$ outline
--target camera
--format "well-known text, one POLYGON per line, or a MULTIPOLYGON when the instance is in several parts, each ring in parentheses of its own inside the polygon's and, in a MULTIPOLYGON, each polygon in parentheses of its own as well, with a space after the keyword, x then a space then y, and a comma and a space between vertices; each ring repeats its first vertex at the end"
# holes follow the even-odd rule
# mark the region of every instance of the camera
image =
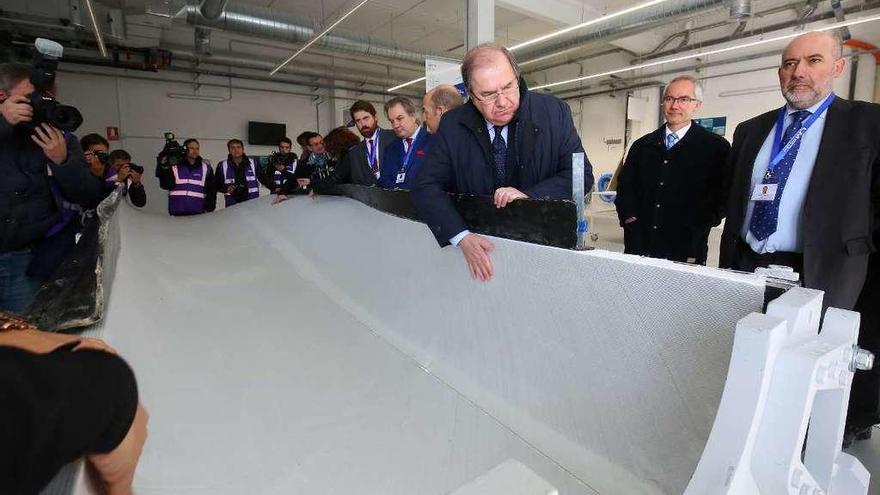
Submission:
POLYGON ((162 165, 173 166, 178 166, 184 162, 186 154, 186 150, 176 139, 175 135, 170 132, 164 133, 165 143, 163 150, 159 153, 158 160, 162 165))
POLYGON ((268 158, 268 163, 271 168, 278 170, 283 170, 288 164, 292 163, 295 158, 294 154, 290 152, 285 153, 277 151, 270 154, 268 158))
POLYGON ((56 42, 38 37, 34 44, 35 48, 31 71, 30 80, 35 89, 28 97, 33 110, 33 120, 29 123, 33 128, 43 123, 47 123, 62 131, 73 132, 82 124, 83 120, 81 113, 74 106, 62 105, 51 94, 55 79, 59 60, 63 52, 63 47, 56 42))

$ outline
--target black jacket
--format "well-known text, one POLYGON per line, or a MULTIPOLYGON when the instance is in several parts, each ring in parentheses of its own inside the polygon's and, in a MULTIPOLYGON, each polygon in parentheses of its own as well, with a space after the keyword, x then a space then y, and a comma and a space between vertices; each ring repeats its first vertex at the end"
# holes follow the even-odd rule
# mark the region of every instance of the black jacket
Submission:
POLYGON ((66 138, 68 156, 65 162, 59 165, 50 162, 41 149, 32 142, 30 134, 20 126, 13 128, 0 116, 0 253, 19 250, 33 246, 41 241, 50 227, 60 221, 60 212, 52 193, 47 168, 51 168, 54 179, 64 197, 69 201, 90 209, 96 207, 103 197, 102 182, 91 175, 76 136, 68 134, 66 138))
MULTIPOLYGON (((880 111, 880 105, 836 98, 828 109, 820 145, 804 203, 802 225, 804 267, 803 280, 805 286, 825 291, 824 305, 845 309, 852 309, 864 285, 869 257, 877 248, 875 243, 880 227, 880 111)), ((776 123, 777 109, 742 123, 736 128, 729 160, 727 218, 721 241, 719 262, 721 267, 733 267, 738 249, 750 249, 740 235, 750 195, 751 179, 756 155, 776 123)))
MULTIPOLYGON (((450 239, 467 228, 461 216, 456 210, 446 192, 489 196, 494 193, 494 160, 485 120, 473 103, 469 102, 448 112, 442 117, 438 133, 434 137, 425 162, 416 175, 411 197, 421 215, 441 246, 447 245, 450 239)), ((558 98, 528 91, 524 82, 520 80, 520 105, 515 118, 515 136, 511 138, 515 151, 512 156, 519 189, 532 198, 572 199, 572 153, 583 152, 583 146, 574 126, 569 106, 558 98)), ((589 191, 593 184, 592 167, 585 159, 585 190, 589 191)))
POLYGON ((616 206, 620 223, 625 228, 625 252, 680 261, 695 257, 698 263, 706 263, 709 230, 721 221, 725 165, 731 145, 723 138, 693 123, 687 133, 675 146, 667 151, 665 143, 665 126, 636 140, 630 149, 618 179, 616 206), (636 217, 636 222, 625 224, 625 219, 636 217))
MULTIPOLYGON (((337 166, 337 179, 338 183, 343 184, 347 183, 371 186, 377 184, 377 180, 376 176, 369 165, 366 155, 367 146, 366 140, 362 140, 361 142, 353 146, 348 151, 346 160, 340 159, 337 166)), ((382 159, 385 148, 398 139, 392 130, 381 129, 377 129, 379 142, 377 154, 380 170, 382 169, 382 159)))

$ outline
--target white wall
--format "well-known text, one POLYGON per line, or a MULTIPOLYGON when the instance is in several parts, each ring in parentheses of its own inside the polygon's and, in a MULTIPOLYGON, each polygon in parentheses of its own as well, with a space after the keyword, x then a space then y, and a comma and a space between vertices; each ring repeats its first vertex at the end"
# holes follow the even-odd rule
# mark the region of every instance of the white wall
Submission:
MULTIPOLYGON (((59 100, 77 106, 83 114, 85 122, 77 132, 78 137, 93 132, 105 135, 107 126, 119 127, 121 140, 111 143, 111 149, 122 148, 131 153, 134 162, 145 167, 145 185, 147 189, 149 210, 160 212, 167 209, 167 193, 160 189, 154 175, 156 155, 164 145, 163 132, 173 131, 180 140, 193 137, 200 141, 202 156, 211 160, 215 164, 227 156, 226 141, 236 137, 247 143, 247 122, 252 120, 287 124, 287 134, 293 139, 302 131, 317 130, 323 134, 335 125, 331 107, 325 97, 316 105, 315 98, 274 92, 208 87, 201 88, 198 94, 218 96, 229 99, 221 102, 169 98, 168 93, 193 94, 193 85, 184 83, 129 79, 112 75, 85 75, 62 72, 58 76, 59 100)), ((270 146, 245 145, 246 153, 254 155, 268 154, 277 148, 270 146)), ((264 85, 266 89, 282 90, 277 86, 264 85)), ((247 87, 256 87, 254 82, 246 82, 247 87)), ((142 73, 127 73, 142 78, 142 73)), ((169 78, 168 73, 162 73, 160 77, 169 78)))
MULTIPOLYGON (((777 73, 775 68, 779 58, 775 56, 703 70, 699 72, 682 72, 704 79, 704 102, 694 117, 727 117, 726 138, 732 140, 735 128, 741 122, 781 106, 784 100, 779 90, 777 73), (739 73, 735 75, 714 77, 723 74, 739 73)), ((607 138, 623 138, 626 124, 626 92, 621 91, 613 98, 608 95, 600 95, 568 101, 572 109, 573 118, 597 177, 603 173, 614 171, 624 153, 622 146, 609 146, 604 143, 607 138)), ((634 91, 632 95, 648 100, 650 109, 644 121, 631 121, 632 134, 629 144, 640 137, 657 129, 661 110, 658 91, 655 87, 634 91)), ((855 99, 871 100, 874 90, 875 62, 870 55, 860 56, 855 99)), ((840 97, 849 98, 850 65, 835 83, 835 92, 840 97)), ((664 83, 676 76, 671 74, 657 79, 664 83)))

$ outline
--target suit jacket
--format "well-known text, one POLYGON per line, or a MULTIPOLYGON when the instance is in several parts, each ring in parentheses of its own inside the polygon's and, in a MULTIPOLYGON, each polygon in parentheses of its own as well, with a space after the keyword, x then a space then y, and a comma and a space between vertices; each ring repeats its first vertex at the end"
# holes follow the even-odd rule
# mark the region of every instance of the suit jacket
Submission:
MULTIPOLYGON (((468 228, 448 196, 448 192, 488 196, 494 193, 494 160, 485 120, 471 101, 444 114, 437 133, 433 137, 426 161, 416 175, 411 197, 422 217, 442 247, 453 237, 468 228)), ((574 125, 569 106, 558 98, 528 91, 525 82, 520 79, 520 105, 515 120, 513 143, 512 162, 516 169, 520 190, 531 198, 572 199, 572 153, 583 152, 583 147, 574 125)), ((589 191, 593 183, 592 168, 585 159, 585 191, 589 191)))
MULTIPOLYGON (((367 159, 367 147, 366 140, 362 140, 361 142, 349 149, 346 160, 339 160, 336 172, 338 183, 350 183, 362 185, 377 185, 377 179, 370 166, 367 159)), ((379 135, 379 148, 377 151, 377 157, 379 161, 380 171, 382 171, 384 153, 388 145, 398 139, 392 130, 378 129, 379 135)))
POLYGON ((428 132, 426 127, 422 126, 413 144, 413 153, 410 159, 410 163, 406 171, 406 175, 404 184, 397 184, 396 178, 403 168, 404 151, 403 140, 395 137, 393 142, 386 146, 381 163, 381 175, 377 185, 389 189, 401 189, 410 190, 415 182, 414 178, 425 160, 428 148, 431 141, 431 136, 428 132))
POLYGON ((624 227, 626 252, 636 254, 682 261, 692 257, 701 263, 705 263, 709 230, 721 221, 723 188, 726 175, 724 172, 730 145, 726 140, 694 123, 680 141, 668 151, 665 142, 665 125, 635 141, 630 149, 618 178, 616 204, 620 224, 624 227), (625 219, 636 217, 636 222, 625 224, 625 219))
MULTIPOLYGON (((853 308, 865 281, 869 255, 876 250, 874 239, 880 226, 880 115, 880 105, 836 98, 828 109, 820 146, 804 203, 802 227, 804 266, 803 281, 805 286, 825 291, 824 305, 847 309, 853 308)), ((727 219, 721 241, 720 267, 729 267, 733 265, 738 247, 750 249, 740 235, 750 196, 751 180, 755 158, 775 123, 778 110, 774 110, 742 123, 736 128, 729 160, 730 175, 728 181, 727 219)))

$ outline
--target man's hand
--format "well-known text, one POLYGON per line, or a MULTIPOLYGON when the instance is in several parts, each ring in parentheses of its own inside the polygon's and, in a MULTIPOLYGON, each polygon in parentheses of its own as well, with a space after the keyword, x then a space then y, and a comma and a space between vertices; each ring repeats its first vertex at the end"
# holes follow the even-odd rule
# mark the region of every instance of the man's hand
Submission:
POLYGON ((503 187, 496 190, 494 196, 494 204, 496 208, 504 208, 511 202, 520 199, 529 198, 526 194, 512 187, 503 187))
POLYGON ((0 106, 0 113, 7 122, 13 126, 23 122, 31 122, 33 115, 33 110, 27 97, 18 95, 20 96, 11 96, 4 101, 0 106))
POLYGON ((121 164, 117 169, 117 183, 125 183, 126 179, 130 178, 133 173, 130 168, 128 164, 121 164))
POLYGON ((34 135, 31 136, 32 140, 42 149, 47 158, 57 165, 64 163, 67 158, 67 149, 63 134, 57 129, 48 124, 44 123, 35 129, 34 135))
POLYGON ((311 183, 310 179, 304 178, 298 178, 297 181, 298 185, 302 188, 308 187, 307 186, 311 183))
POLYGON ((99 350, 114 354, 117 352, 102 340, 91 338, 84 338, 80 336, 46 332, 35 330, 0 332, 0 345, 6 345, 39 354, 45 354, 51 352, 64 345, 76 342, 75 351, 88 349, 99 350))
POLYGON ((130 171, 129 176, 132 182, 132 185, 137 185, 141 184, 141 180, 142 174, 135 171, 130 171))
POLYGON ((231 195, 235 194, 236 188, 237 187, 233 184, 229 185, 228 184, 226 191, 227 194, 231 195))
POLYGON ((470 233, 459 242, 458 246, 462 251, 467 262, 472 278, 476 280, 485 281, 489 281, 493 275, 494 271, 492 263, 489 254, 494 248, 494 245, 489 241, 475 234, 470 233))
POLYGON ((637 218, 635 217, 630 217, 624 220, 624 224, 627 225, 633 223, 637 221, 637 218))
POLYGON ((272 199, 272 204, 274 205, 284 201, 288 200, 288 196, 281 194, 277 194, 273 200, 272 199))

